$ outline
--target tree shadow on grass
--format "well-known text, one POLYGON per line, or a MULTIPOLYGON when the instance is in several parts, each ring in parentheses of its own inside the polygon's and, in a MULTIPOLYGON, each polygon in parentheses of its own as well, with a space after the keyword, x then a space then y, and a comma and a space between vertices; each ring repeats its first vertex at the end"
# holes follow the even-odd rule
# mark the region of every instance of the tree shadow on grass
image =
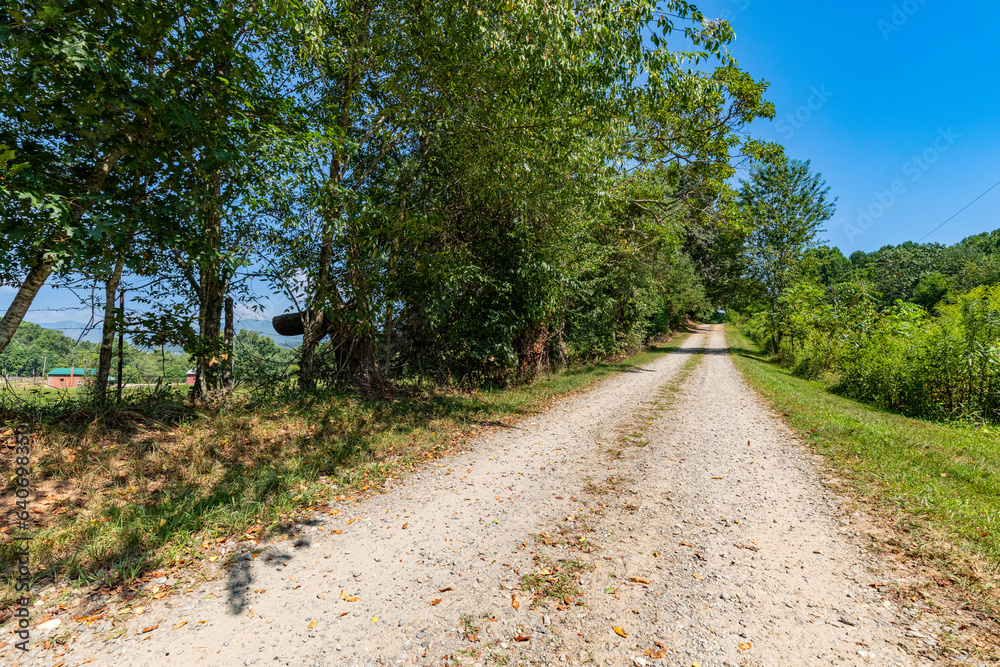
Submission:
MULTIPOLYGON (((93 414, 78 408, 37 413, 39 438, 32 482, 46 493, 60 495, 70 488, 83 489, 81 502, 45 516, 33 542, 34 570, 88 584, 117 586, 123 598, 137 595, 126 586, 162 567, 192 564, 218 554, 218 537, 225 538, 227 566, 227 603, 231 614, 244 610, 253 575, 248 555, 259 542, 292 537, 295 514, 330 501, 331 485, 314 483, 324 476, 337 477, 340 493, 350 493, 351 484, 376 483, 401 460, 415 461, 421 454, 450 447, 451 439, 483 426, 509 426, 509 420, 538 412, 538 400, 557 391, 535 392, 528 386, 525 391, 466 393, 444 391, 412 392, 388 396, 333 390, 308 395, 294 392, 234 407, 212 410, 194 407, 168 397, 128 405, 111 420, 95 421, 93 414)), ((623 360, 565 370, 568 377, 589 372, 597 379, 643 366, 623 360)), ((12 582, 17 560, 12 543, 0 544, 0 579, 12 582)), ((673 346, 650 350, 653 359, 674 352, 673 346)), ((10 602, 12 591, 0 590, 0 607, 10 602)))

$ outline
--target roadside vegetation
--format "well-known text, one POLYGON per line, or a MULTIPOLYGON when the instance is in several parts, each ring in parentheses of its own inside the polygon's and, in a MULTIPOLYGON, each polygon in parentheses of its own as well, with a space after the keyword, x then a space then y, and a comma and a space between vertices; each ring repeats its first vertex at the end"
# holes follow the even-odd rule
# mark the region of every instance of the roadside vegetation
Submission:
POLYGON ((847 259, 835 248, 809 246, 789 273, 787 282, 767 305, 747 299, 731 317, 749 336, 800 377, 820 380, 834 392, 912 416, 975 424, 1000 423, 1000 272, 1000 230, 968 238, 953 246, 906 244, 868 254, 859 252, 847 259))

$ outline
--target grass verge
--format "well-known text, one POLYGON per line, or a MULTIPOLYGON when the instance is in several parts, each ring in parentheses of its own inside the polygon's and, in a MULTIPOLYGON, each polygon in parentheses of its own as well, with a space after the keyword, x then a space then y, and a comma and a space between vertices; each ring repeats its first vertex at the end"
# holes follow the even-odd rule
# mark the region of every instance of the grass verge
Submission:
MULTIPOLYGON (((773 363, 733 326, 727 326, 726 335, 735 363, 747 381, 839 472, 842 482, 885 523, 888 530, 887 551, 899 554, 905 560, 923 562, 958 579, 965 597, 960 606, 997 620, 1000 599, 1000 430, 929 422, 905 417, 832 394, 820 383, 800 379, 773 363)), ((951 583, 945 579, 937 584, 946 587, 951 583)))
MULTIPOLYGON (((208 410, 190 408, 179 393, 161 392, 117 412, 112 419, 97 419, 84 408, 38 409, 34 416, 32 564, 34 592, 51 584, 125 586, 152 570, 192 566, 221 559, 220 549, 251 548, 262 540, 289 533, 295 522, 310 511, 379 491, 420 463, 460 449, 483 429, 502 427, 544 408, 554 399, 581 390, 622 371, 648 363, 678 347, 687 336, 683 334, 631 358, 567 370, 530 385, 472 393, 429 391, 386 396, 368 396, 351 393, 302 394, 291 393, 243 399, 208 410)), ((13 597, 15 554, 10 531, 0 532, 0 624, 13 597)), ((0 417, 9 419, 0 429, 0 449, 21 414, 0 411, 0 417)), ((12 526, 13 503, 4 503, 0 527, 12 526)), ((2 480, 2 496, 13 498, 12 480, 2 480)))

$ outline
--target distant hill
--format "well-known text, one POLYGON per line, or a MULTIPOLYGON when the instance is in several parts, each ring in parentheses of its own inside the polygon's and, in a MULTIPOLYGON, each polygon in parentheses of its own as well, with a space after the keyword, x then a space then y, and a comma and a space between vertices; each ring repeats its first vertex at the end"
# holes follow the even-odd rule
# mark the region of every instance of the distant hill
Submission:
MULTIPOLYGON (((40 323, 40 326, 46 329, 58 331, 73 339, 98 343, 101 338, 101 321, 97 321, 90 330, 84 333, 87 326, 87 322, 69 321, 58 321, 49 323, 40 323)), ((281 336, 276 333, 271 325, 270 319, 248 319, 235 322, 236 330, 249 330, 271 338, 278 346, 291 349, 300 345, 302 341, 302 336, 281 336)), ((167 346, 167 350, 178 354, 184 350, 173 346, 167 346)))

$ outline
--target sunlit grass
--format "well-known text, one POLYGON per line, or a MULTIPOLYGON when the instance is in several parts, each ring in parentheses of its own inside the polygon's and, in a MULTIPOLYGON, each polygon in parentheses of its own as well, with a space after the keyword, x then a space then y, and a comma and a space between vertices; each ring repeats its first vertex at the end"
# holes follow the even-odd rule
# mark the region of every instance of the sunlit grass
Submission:
POLYGON ((853 488, 910 533, 913 544, 919 543, 925 554, 939 557, 967 576, 989 586, 1000 565, 1000 430, 961 425, 947 425, 905 417, 829 393, 822 384, 797 378, 783 368, 768 361, 749 340, 733 327, 727 326, 727 336, 736 364, 750 384, 764 396, 809 443, 826 456, 853 488))

